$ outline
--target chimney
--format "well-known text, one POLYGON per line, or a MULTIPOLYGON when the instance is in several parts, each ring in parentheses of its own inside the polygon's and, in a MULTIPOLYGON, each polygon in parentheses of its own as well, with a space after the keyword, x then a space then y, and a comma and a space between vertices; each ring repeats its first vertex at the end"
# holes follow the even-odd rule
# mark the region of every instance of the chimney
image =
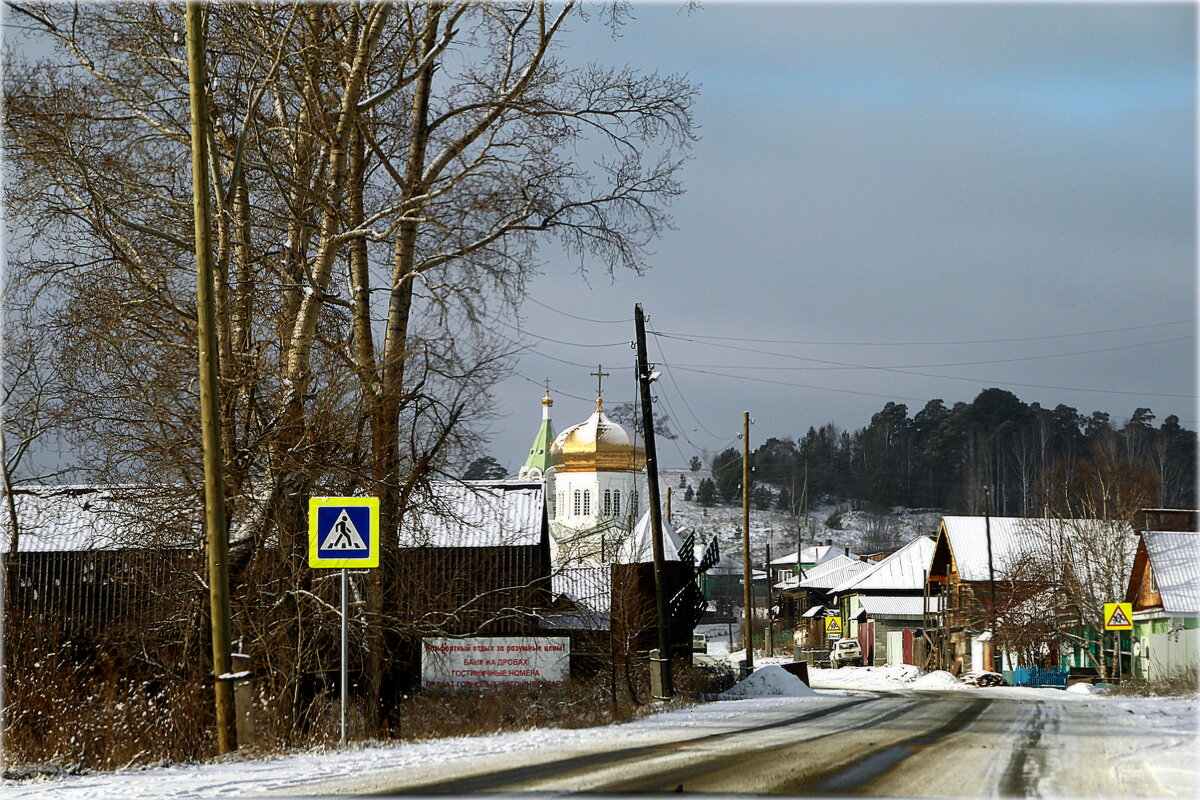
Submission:
POLYGON ((848 546, 845 546, 844 549, 845 554, 848 558, 849 554, 849 550, 848 546))

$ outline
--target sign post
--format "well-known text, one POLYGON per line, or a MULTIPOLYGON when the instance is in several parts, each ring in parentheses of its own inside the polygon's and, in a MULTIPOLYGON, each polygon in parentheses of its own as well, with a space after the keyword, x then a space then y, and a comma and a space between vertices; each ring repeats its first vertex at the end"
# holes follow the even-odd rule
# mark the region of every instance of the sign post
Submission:
POLYGON ((1115 631, 1116 643, 1114 649, 1118 679, 1119 681, 1122 674, 1122 640, 1121 630, 1133 630, 1133 616, 1132 603, 1105 603, 1103 615, 1105 631, 1115 631))
POLYGON ((313 497, 309 503, 309 566, 315 568, 336 568, 341 570, 341 596, 340 735, 341 746, 345 746, 347 738, 348 671, 347 666, 348 638, 348 603, 349 585, 348 572, 350 568, 372 568, 378 566, 380 545, 379 499, 372 497, 313 497))

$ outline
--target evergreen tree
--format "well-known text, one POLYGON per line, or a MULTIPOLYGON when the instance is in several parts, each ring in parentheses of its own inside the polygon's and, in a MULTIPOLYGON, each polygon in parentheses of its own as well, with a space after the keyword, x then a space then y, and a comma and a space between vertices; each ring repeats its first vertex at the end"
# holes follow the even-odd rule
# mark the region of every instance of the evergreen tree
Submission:
POLYGON ((697 472, 701 469, 703 465, 701 459, 695 455, 690 458, 689 467, 692 472, 697 472))
POLYGON ((702 478, 696 493, 696 501, 703 507, 710 507, 715 504, 717 497, 717 488, 715 482, 710 478, 702 478))
POLYGON ((470 463, 462 476, 463 480, 493 480, 508 477, 508 469, 491 456, 487 455, 476 459, 470 463))
POLYGON ((733 448, 727 448, 714 458, 712 469, 712 473, 715 483, 714 487, 721 502, 727 504, 732 503, 740 488, 742 473, 742 458, 740 453, 733 448))

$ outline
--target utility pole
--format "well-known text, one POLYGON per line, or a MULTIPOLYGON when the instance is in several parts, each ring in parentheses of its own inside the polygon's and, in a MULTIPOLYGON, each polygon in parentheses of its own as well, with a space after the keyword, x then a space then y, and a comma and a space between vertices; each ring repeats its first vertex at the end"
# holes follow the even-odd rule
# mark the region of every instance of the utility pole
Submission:
POLYGON ((201 1, 188 0, 186 7, 186 30, 188 61, 195 239, 197 266, 198 341, 200 405, 205 481, 205 514, 218 752, 224 755, 237 749, 232 671, 227 532, 223 480, 223 460, 219 414, 218 361, 210 232, 207 134, 208 118, 205 95, 205 49, 201 1))
MULTIPOLYGON (((992 653, 994 653, 996 632, 996 596, 993 560, 992 539, 990 529, 990 495, 989 488, 985 486, 984 491, 985 531, 987 546, 989 574, 990 598, 990 629, 991 639, 988 643, 992 653)), ((994 663, 989 666, 994 669, 994 663)))
POLYGON ((659 661, 650 665, 661 670, 662 700, 670 699, 674 695, 669 634, 669 620, 666 593, 667 589, 664 571, 664 552, 656 451, 650 385, 652 378, 650 368, 647 362, 645 320, 640 304, 635 304, 635 318, 637 365, 642 411, 642 417, 646 455, 648 499, 651 525, 657 612, 657 630, 659 661))
POLYGON ((748 444, 749 436, 750 417, 748 411, 743 414, 743 429, 742 438, 743 442, 742 487, 743 515, 742 537, 743 549, 743 574, 744 590, 743 594, 744 610, 744 631, 746 651, 744 674, 753 673, 753 661, 752 620, 753 616, 752 577, 749 531, 749 448, 748 444))

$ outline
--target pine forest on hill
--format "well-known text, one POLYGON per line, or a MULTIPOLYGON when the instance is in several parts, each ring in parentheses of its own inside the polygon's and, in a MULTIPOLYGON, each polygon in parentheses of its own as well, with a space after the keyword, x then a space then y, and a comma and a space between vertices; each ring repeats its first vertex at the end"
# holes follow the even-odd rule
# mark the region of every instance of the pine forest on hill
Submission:
MULTIPOLYGON (((935 398, 910 417, 908 406, 888 401, 866 426, 851 433, 831 423, 811 428, 797 439, 769 437, 751 453, 753 503, 795 513, 803 507, 806 485, 808 505, 843 504, 855 509, 925 508, 972 515, 983 511, 983 488, 989 489, 991 514, 1017 516, 1039 515, 1048 509, 1055 513, 1095 517, 1102 508, 1142 506, 1194 508, 1196 503, 1196 432, 1181 427, 1178 416, 1168 415, 1159 425, 1151 409, 1137 407, 1124 425, 1115 427, 1108 412, 1085 413, 1062 404, 1051 409, 1022 401, 1010 391, 989 387, 969 403, 959 402, 950 407, 935 398), (1098 486, 1117 487, 1122 497, 1097 497, 1098 486)), ((711 476, 700 480, 695 499, 702 505, 740 504, 741 449, 728 448, 711 460, 711 476)))

